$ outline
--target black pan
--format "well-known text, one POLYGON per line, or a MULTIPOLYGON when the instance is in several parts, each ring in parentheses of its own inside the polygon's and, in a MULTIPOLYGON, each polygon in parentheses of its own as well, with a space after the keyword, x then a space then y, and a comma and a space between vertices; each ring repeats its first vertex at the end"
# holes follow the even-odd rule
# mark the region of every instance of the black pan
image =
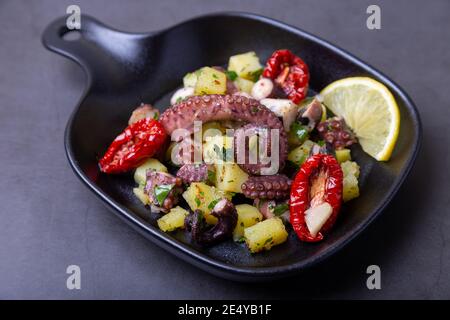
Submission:
POLYGON ((65 134, 65 146, 69 162, 77 176, 116 214, 156 244, 179 257, 213 274, 231 279, 249 281, 267 280, 294 274, 317 263, 341 249, 367 227, 383 210, 396 193, 410 171, 419 149, 421 134, 420 120, 414 104, 401 88, 375 69, 342 50, 312 35, 272 19, 245 13, 220 13, 196 18, 161 31, 146 33, 127 33, 115 30, 86 15, 82 15, 82 27, 79 40, 66 41, 66 18, 60 18, 49 25, 43 35, 43 43, 48 49, 74 60, 86 71, 88 81, 85 92, 68 123, 65 134), (313 91, 319 91, 334 80, 351 76, 369 76, 385 84, 393 93, 400 107, 401 119, 401 128, 397 145, 390 161, 385 163, 375 161, 357 147, 352 150, 355 159, 361 166, 360 197, 346 204, 336 226, 323 242, 315 244, 300 243, 291 229, 287 243, 260 254, 252 255, 244 246, 229 241, 210 248, 203 248, 193 245, 182 231, 173 235, 160 232, 156 225, 157 216, 150 213, 132 194, 133 180, 129 175, 120 176, 104 175, 98 171, 97 161, 112 140, 125 126, 132 110, 142 102, 152 103, 162 110, 169 105, 170 93, 178 87, 184 74, 205 65, 225 65, 230 55, 254 50, 264 62, 273 51, 280 48, 288 48, 301 56, 309 66, 311 74, 310 85, 313 91))

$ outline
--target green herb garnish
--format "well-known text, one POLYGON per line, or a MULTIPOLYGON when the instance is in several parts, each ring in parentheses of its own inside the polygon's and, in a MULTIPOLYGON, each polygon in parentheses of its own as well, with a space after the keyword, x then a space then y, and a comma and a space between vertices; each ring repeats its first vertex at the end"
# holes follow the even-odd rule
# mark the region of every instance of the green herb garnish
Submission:
POLYGON ((155 120, 158 120, 159 118, 159 113, 157 112, 155 112, 153 116, 154 121, 155 120))
POLYGON ((259 69, 249 74, 250 78, 253 82, 257 82, 262 74, 263 73, 263 69, 261 69, 263 68, 259 69))
POLYGON ((238 76, 236 72, 232 71, 225 71, 225 73, 228 79, 232 81, 236 80, 236 79, 238 76))
POLYGON ((290 129, 290 132, 294 133, 295 137, 299 140, 300 143, 302 143, 308 138, 309 134, 307 127, 303 125, 298 122, 293 122, 290 129))
POLYGON ((240 237, 237 241, 239 243, 244 243, 245 241, 245 237, 244 236, 240 237))
POLYGON ((165 185, 159 185, 154 188, 155 197, 159 205, 163 205, 164 202, 167 197, 174 186, 173 184, 169 184, 165 185))
POLYGON ((271 242, 272 242, 273 238, 271 237, 269 238, 265 241, 263 245, 265 245, 271 242))
POLYGON ((182 97, 179 97, 176 99, 176 103, 179 103, 184 100, 183 99, 182 97))
POLYGON ((282 214, 288 210, 289 208, 289 207, 287 203, 283 203, 283 204, 278 205, 274 208, 273 213, 278 216, 282 214))
POLYGON ((325 146, 325 144, 326 144, 324 140, 320 140, 316 143, 321 147, 325 146))
POLYGON ((220 200, 221 199, 216 199, 212 201, 211 201, 209 205, 208 204, 208 209, 212 210, 215 206, 220 200))
POLYGON ((216 180, 216 175, 215 171, 210 170, 209 169, 207 174, 208 174, 207 178, 208 176, 208 181, 212 183, 216 180))
POLYGON ((194 200, 196 203, 196 204, 198 208, 201 204, 201 202, 199 198, 195 197, 194 200))
POLYGON ((204 216, 203 211, 199 210, 197 211, 198 213, 198 218, 200 222, 203 222, 204 218, 205 220, 204 216))

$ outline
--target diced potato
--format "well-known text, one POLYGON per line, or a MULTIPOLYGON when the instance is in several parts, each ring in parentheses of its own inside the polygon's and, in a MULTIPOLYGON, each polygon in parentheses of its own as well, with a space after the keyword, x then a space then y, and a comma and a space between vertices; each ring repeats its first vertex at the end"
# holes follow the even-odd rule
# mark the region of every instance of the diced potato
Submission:
POLYGON ((233 232, 233 237, 234 241, 240 241, 243 237, 244 233, 244 229, 252 226, 261 221, 262 221, 263 217, 259 210, 255 207, 248 204, 241 204, 236 206, 237 213, 238 215, 238 219, 237 224, 233 232))
POLYGON ((356 177, 352 175, 351 175, 343 179, 343 201, 346 202, 355 198, 359 197, 359 192, 358 181, 356 177))
POLYGON ((193 211, 197 209, 201 210, 204 214, 207 223, 212 224, 217 223, 217 218, 210 214, 216 203, 221 199, 226 198, 230 200, 232 197, 230 193, 222 191, 216 188, 201 182, 191 183, 187 189, 182 195, 190 207, 193 211))
POLYGON ((355 198, 359 196, 359 192, 358 179, 360 171, 359 165, 355 162, 349 161, 341 163, 341 169, 342 167, 344 177, 343 182, 343 201, 345 202, 355 198))
POLYGON ((165 232, 169 232, 179 228, 184 228, 184 221, 186 217, 189 213, 188 211, 178 206, 173 208, 167 214, 157 220, 157 223, 160 229, 165 232))
POLYGON ((270 250, 274 246, 282 243, 287 240, 288 234, 283 223, 281 219, 276 217, 262 221, 250 227, 244 229, 244 235, 247 245, 252 253, 255 253, 264 250, 270 250))
POLYGON ((146 181, 146 174, 147 170, 151 170, 159 172, 168 172, 166 167, 160 162, 156 159, 151 158, 147 160, 135 170, 134 177, 135 182, 140 185, 145 185, 146 181))
POLYGON ((344 163, 342 162, 350 161, 351 160, 351 156, 350 149, 345 149, 345 148, 343 149, 339 149, 335 151, 336 155, 336 158, 339 163, 344 163))
POLYGON ((232 156, 231 151, 233 147, 233 137, 229 136, 215 136, 206 138, 206 141, 203 145, 203 158, 205 163, 210 164, 215 164, 219 159, 225 161, 230 157, 232 161, 232 156), (226 159, 224 156, 224 149, 225 151, 226 159))
POLYGON ((223 191, 233 192, 238 193, 242 193, 241 185, 248 179, 248 174, 241 169, 238 164, 234 163, 225 163, 221 164, 217 163, 215 166, 216 176, 216 180, 215 184, 217 188, 223 191))
POLYGON ((313 147, 314 143, 310 140, 306 140, 302 145, 292 150, 288 155, 288 160, 296 164, 296 165, 301 166, 306 160, 309 156, 312 147, 313 147))
POLYGON ((246 53, 235 55, 230 57, 228 67, 228 71, 234 71, 240 77, 255 82, 258 80, 255 76, 262 70, 262 65, 261 65, 258 57, 255 52, 251 51, 246 53))
POLYGON ((198 72, 194 72, 190 73, 187 73, 183 78, 183 84, 185 88, 195 88, 197 81, 198 78, 197 75, 198 72))
POLYGON ((353 175, 357 178, 359 178, 360 172, 360 168, 358 164, 356 162, 352 161, 346 161, 340 164, 343 171, 344 177, 349 175, 353 175))
POLYGON ((198 75, 197 81, 195 87, 195 95, 216 94, 225 94, 226 90, 226 77, 225 73, 209 67, 205 67, 200 69, 198 75))
POLYGON ((211 137, 224 134, 226 129, 218 122, 216 121, 212 121, 206 123, 202 125, 203 142, 205 142, 207 138, 207 137, 211 137))
POLYGON ((303 144, 309 137, 309 131, 307 127, 307 126, 301 124, 300 122, 294 121, 291 126, 290 130, 288 133, 288 144, 290 148, 294 148, 303 144))
POLYGON ((144 192, 143 186, 141 187, 139 187, 133 188, 133 192, 136 197, 145 205, 148 205, 150 202, 150 200, 147 194, 145 193, 144 192))
POLYGON ((239 77, 234 81, 234 83, 239 90, 239 91, 251 94, 252 89, 254 84, 252 81, 239 77))

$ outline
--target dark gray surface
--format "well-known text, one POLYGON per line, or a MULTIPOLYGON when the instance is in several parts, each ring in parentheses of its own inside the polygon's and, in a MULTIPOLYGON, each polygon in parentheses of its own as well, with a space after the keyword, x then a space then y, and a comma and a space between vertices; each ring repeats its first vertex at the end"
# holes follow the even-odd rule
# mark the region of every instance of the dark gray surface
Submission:
POLYGON ((15 1, 0 1, 0 132, 2 177, 0 181, 0 298, 60 298, 67 299, 90 298, 187 298, 200 299, 253 298, 414 298, 419 299, 450 298, 450 252, 447 245, 450 237, 449 194, 450 180, 449 168, 450 84, 450 2, 444 0, 425 3, 417 1, 239 1, 56 1, 15 1), (150 243, 116 218, 77 180, 66 161, 63 145, 63 131, 70 113, 80 97, 85 84, 84 74, 75 64, 44 49, 39 40, 44 27, 55 18, 62 15, 69 4, 80 4, 81 10, 116 28, 131 31, 158 30, 198 14, 224 10, 249 11, 273 17, 313 33, 349 51, 384 72, 405 89, 416 103, 422 116, 424 131, 423 147, 413 172, 384 214, 361 236, 340 253, 316 268, 297 277, 268 284, 240 284, 215 278, 181 261, 150 243), (365 26, 367 5, 378 3, 382 9, 382 30, 370 32, 365 26), (371 264, 380 265, 382 274, 382 290, 371 291, 366 288, 366 267, 371 264), (67 290, 65 269, 71 264, 80 265, 82 274, 81 290, 67 290))

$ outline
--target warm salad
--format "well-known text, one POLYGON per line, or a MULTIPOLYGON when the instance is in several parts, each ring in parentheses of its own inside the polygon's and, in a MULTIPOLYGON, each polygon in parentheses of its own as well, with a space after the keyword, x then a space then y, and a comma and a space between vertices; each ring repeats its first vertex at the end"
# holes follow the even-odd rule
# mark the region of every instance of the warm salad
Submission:
POLYGON ((151 210, 160 214, 157 224, 162 231, 169 233, 182 228, 198 245, 212 245, 228 239, 244 243, 252 253, 268 250, 286 241, 289 229, 294 231, 300 241, 315 242, 322 240, 330 232, 338 217, 343 203, 359 196, 359 164, 352 160, 351 149, 358 142, 364 151, 379 161, 386 161, 390 158, 399 130, 399 111, 394 99, 385 86, 374 80, 362 77, 346 78, 331 83, 316 96, 308 95, 309 69, 302 59, 289 50, 276 50, 263 66, 255 52, 248 52, 230 57, 227 67, 207 66, 186 74, 183 79, 183 86, 173 94, 170 106, 160 115, 158 110, 147 104, 140 105, 131 115, 128 127, 113 142, 99 162, 101 171, 110 174, 134 171, 134 179, 137 185, 133 190, 138 199, 151 210))

